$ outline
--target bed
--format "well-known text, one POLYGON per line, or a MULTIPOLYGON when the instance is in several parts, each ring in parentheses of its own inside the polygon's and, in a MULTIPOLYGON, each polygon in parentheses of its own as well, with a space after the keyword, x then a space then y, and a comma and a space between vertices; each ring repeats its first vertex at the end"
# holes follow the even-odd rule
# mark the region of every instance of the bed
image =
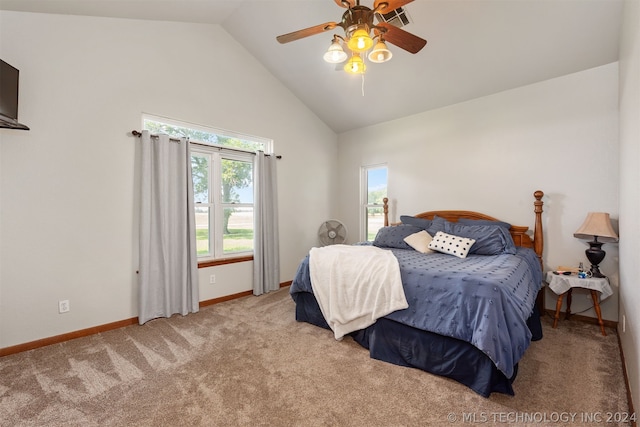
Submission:
MULTIPOLYGON (((334 316, 324 294, 352 287, 353 278, 363 276, 372 281, 356 287, 367 296, 361 298, 368 304, 372 294, 379 295, 387 293, 397 299, 393 291, 372 291, 373 286, 384 286, 388 279, 374 280, 376 272, 369 266, 362 268, 370 274, 359 274, 357 258, 346 257, 352 252, 394 254, 406 305, 388 305, 365 324, 341 331, 370 351, 370 357, 398 365, 416 368, 460 382, 486 398, 493 392, 514 395, 513 383, 517 375, 518 363, 531 342, 542 338, 540 319, 543 304, 541 288, 543 239, 542 221, 543 191, 535 191, 534 196, 534 231, 529 234, 529 227, 512 225, 481 213, 470 211, 430 211, 411 216, 401 216, 401 223, 389 224, 386 198, 384 204, 384 224, 373 243, 359 243, 355 245, 337 245, 326 252, 342 251, 331 260, 321 259, 319 248, 313 248, 300 264, 290 288, 296 309, 295 320, 334 330, 337 339, 342 339, 335 325, 343 315, 334 316), (453 254, 450 248, 439 248, 442 239, 454 238, 469 245, 464 254, 453 254), (327 270, 347 279, 347 283, 327 284, 335 279, 327 276, 327 270), (429 244, 414 242, 427 231, 429 244), (355 271, 342 275, 342 269, 355 271)), ((358 294, 345 294, 334 299, 358 294)))

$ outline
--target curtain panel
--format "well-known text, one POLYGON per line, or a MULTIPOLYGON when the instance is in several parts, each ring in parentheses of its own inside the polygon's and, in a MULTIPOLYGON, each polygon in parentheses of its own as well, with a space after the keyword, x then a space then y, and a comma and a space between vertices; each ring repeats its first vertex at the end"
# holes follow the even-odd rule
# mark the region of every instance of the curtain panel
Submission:
POLYGON ((255 197, 254 252, 253 294, 258 295, 279 289, 280 272, 279 267, 279 234, 278 225, 276 156, 267 156, 261 151, 256 154, 255 165, 255 197))
POLYGON ((169 317, 174 314, 186 315, 199 310, 199 291, 195 231, 194 197, 191 170, 191 158, 188 139, 184 138, 178 140, 170 138, 166 135, 152 135, 147 131, 143 131, 141 137, 141 161, 139 275, 139 323, 143 324, 152 319, 162 317, 169 317))

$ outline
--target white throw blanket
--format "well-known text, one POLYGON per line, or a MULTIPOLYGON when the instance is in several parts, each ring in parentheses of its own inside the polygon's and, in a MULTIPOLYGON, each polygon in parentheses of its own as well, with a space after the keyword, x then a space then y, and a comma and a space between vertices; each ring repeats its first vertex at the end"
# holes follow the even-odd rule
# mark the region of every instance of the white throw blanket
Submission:
POLYGON ((400 270, 397 260, 391 251, 372 246, 331 245, 319 248, 312 248, 310 252, 309 265, 312 289, 326 321, 333 331, 336 339, 340 340, 344 335, 371 325, 379 318, 408 307, 401 281, 400 270))

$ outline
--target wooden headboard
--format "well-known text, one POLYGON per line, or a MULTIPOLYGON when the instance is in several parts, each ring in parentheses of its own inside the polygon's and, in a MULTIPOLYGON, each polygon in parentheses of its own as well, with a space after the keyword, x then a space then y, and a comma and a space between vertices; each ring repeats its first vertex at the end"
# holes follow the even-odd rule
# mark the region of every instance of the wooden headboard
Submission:
MULTIPOLYGON (((512 225, 510 229, 510 233, 513 237, 514 243, 518 246, 531 248, 535 251, 542 267, 543 237, 542 215, 543 209, 542 210, 543 203, 541 199, 545 194, 539 190, 534 192, 534 210, 535 216, 533 237, 526 233, 530 227, 512 225)), ((452 210, 443 210, 439 211, 426 211, 412 216, 419 218, 432 219, 436 215, 449 221, 456 222, 461 218, 499 221, 499 219, 480 213, 472 211, 452 210)), ((388 213, 388 198, 383 198, 384 225, 389 226, 388 213)))

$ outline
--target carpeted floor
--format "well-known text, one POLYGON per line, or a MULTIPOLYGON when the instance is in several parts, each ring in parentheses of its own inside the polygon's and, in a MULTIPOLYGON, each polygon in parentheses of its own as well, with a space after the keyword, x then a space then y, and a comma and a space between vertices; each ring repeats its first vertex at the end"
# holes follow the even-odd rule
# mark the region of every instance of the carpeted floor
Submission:
POLYGON ((632 424, 620 420, 629 412, 616 332, 607 328, 608 337, 602 336, 597 325, 565 320, 552 330, 550 317, 543 318, 544 339, 533 343, 521 361, 518 376, 514 384, 516 396, 496 395, 486 399, 456 382, 419 371, 369 359, 368 352, 348 337, 338 343, 330 331, 294 321, 294 305, 286 288, 260 297, 249 297, 210 306, 193 315, 153 321, 10 356, 0 358, 0 425, 7 426, 401 426, 486 425, 611 426, 632 424))

